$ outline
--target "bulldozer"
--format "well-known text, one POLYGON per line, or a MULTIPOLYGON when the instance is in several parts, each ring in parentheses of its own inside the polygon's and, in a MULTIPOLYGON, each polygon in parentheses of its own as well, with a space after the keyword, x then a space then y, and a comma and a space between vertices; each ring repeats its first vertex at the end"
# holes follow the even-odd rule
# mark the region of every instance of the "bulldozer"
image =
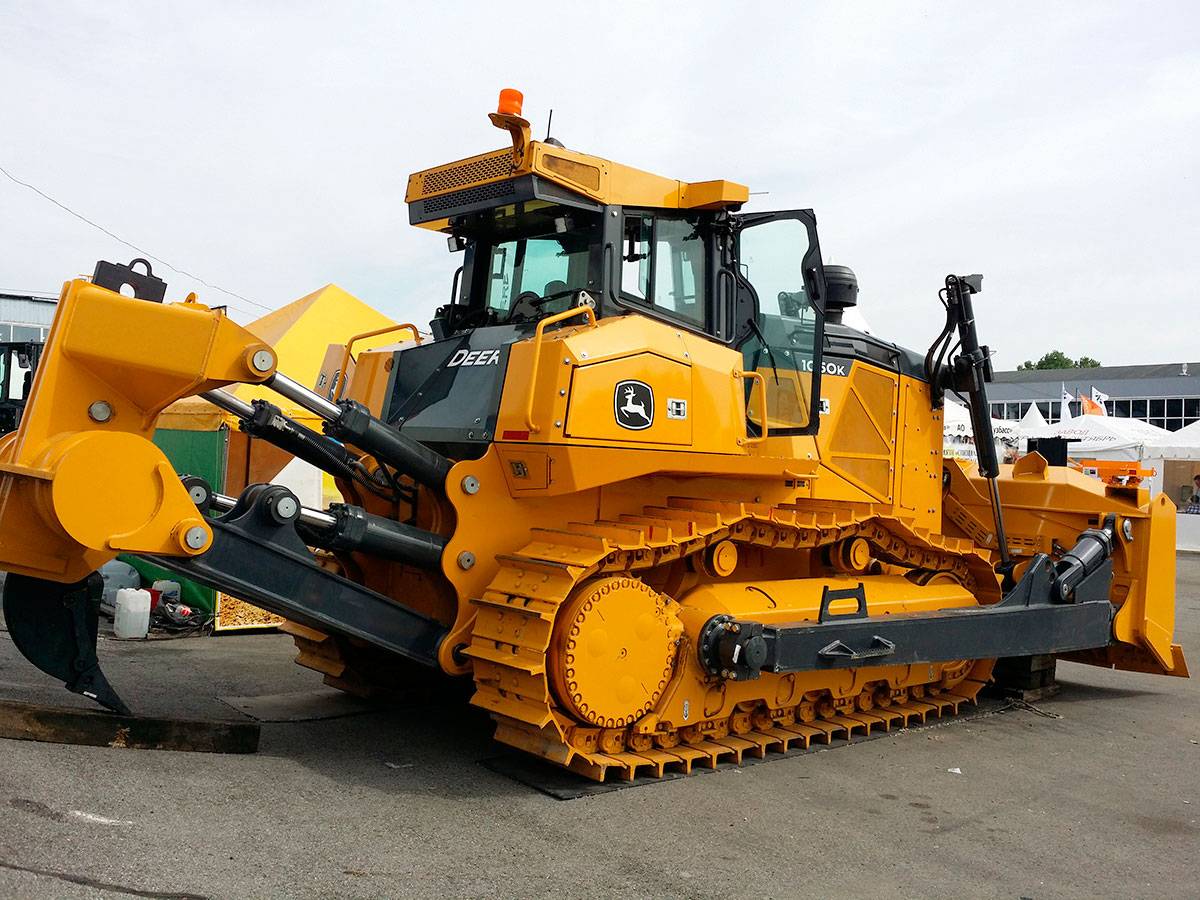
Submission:
POLYGON ((391 691, 437 674, 473 682, 472 703, 492 716, 498 741, 595 780, 662 777, 951 715, 975 701, 998 661, 1047 656, 1128 670, 1187 677, 1182 649, 1174 642, 1174 506, 1139 486, 1107 485, 1031 453, 1006 466, 997 461, 988 410, 990 351, 979 341, 974 310, 982 276, 950 275, 936 288, 946 319, 927 354, 911 351, 842 321, 859 296, 853 270, 823 263, 813 211, 743 212, 750 190, 732 181, 679 182, 532 137, 519 92, 504 90, 490 121, 510 137, 502 148, 412 174, 406 196, 411 225, 442 234, 461 261, 426 333, 408 323, 398 344, 352 353, 310 387, 280 373, 274 349, 193 295, 172 303, 148 262, 99 263, 93 276, 66 282, 19 431, 0 440, 0 567, 9 573, 2 598, 11 639, 34 665, 111 710, 129 711, 97 660, 99 565, 126 552, 286 617, 303 663, 346 691, 391 691), (253 484, 234 498, 174 469, 151 441, 157 417, 173 401, 198 394, 238 418, 242 429, 333 475, 344 502, 311 509, 284 485, 253 484), (980 457, 971 463, 942 456, 942 416, 947 392, 968 403, 980 457), (222 388, 260 384, 319 416, 320 432, 290 419, 266 398, 245 402, 222 388))

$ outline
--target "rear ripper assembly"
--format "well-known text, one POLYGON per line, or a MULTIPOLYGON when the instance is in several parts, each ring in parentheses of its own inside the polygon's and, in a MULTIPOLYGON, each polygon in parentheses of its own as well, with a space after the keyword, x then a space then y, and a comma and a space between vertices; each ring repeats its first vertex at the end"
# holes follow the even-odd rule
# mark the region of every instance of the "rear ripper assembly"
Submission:
POLYGON ((981 276, 948 276, 941 294, 947 323, 926 358, 845 325, 840 313, 857 302, 857 280, 847 267, 824 267, 811 210, 741 214, 749 189, 727 181, 681 183, 531 138, 517 92, 505 92, 493 120, 513 146, 412 175, 407 196, 412 224, 443 233, 463 261, 431 326, 434 340, 359 353, 353 377, 332 400, 277 372, 275 351, 217 311, 193 301, 165 303, 166 287, 145 262, 98 264, 93 277, 66 284, 19 431, 0 440, 0 565, 9 571, 3 605, 13 642, 39 668, 113 711, 128 712, 96 660, 100 564, 127 552, 288 618, 303 663, 344 689, 387 689, 423 668, 474 679, 473 703, 493 715, 497 739, 597 780, 704 765, 953 711, 974 699, 998 658, 1049 654, 1140 671, 1187 675, 1173 632, 1173 511, 1167 499, 1098 483, 1032 455, 1000 465, 988 418, 989 351, 978 341, 972 304, 981 276), (158 415, 173 401, 196 394, 237 419, 242 430, 334 476, 345 502, 309 509, 283 485, 255 484, 230 498, 198 478, 177 476, 151 440, 158 415), (960 394, 970 406, 979 463, 942 459, 940 421, 945 392, 960 394), (261 398, 247 402, 225 388, 241 383, 264 386, 321 419, 318 432, 261 398), (142 335, 175 352, 146 359, 142 335))

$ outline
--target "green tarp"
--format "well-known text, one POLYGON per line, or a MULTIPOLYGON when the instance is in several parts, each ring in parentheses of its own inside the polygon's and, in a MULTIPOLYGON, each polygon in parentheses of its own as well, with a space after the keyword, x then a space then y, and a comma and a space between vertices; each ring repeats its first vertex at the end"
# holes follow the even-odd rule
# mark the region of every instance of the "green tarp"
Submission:
MULTIPOLYGON (((227 428, 223 426, 213 431, 190 431, 170 429, 160 429, 155 433, 154 442, 165 454, 177 473, 202 477, 216 489, 224 485, 228 436, 227 428)), ((215 611, 215 593, 212 589, 195 583, 136 557, 120 556, 121 560, 135 567, 147 584, 162 578, 180 582, 183 603, 211 614, 215 611)))

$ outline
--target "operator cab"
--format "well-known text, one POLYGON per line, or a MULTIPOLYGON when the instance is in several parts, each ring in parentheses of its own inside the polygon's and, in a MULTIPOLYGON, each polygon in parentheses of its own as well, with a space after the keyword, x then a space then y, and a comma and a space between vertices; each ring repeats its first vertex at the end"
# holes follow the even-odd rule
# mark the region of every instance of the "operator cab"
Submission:
MULTIPOLYGON (((591 307, 598 319, 640 313, 741 352, 744 369, 763 376, 746 382, 750 432, 782 435, 816 433, 818 422, 825 285, 815 220, 810 210, 739 214, 750 193, 744 186, 724 181, 682 183, 568 149, 557 143, 531 141, 519 108, 492 114, 492 122, 510 131, 514 146, 416 173, 410 177, 407 199, 411 224, 448 234, 450 249, 464 254, 452 282, 450 303, 438 309, 430 326, 437 345, 406 350, 407 375, 398 377, 394 420, 426 443, 447 440, 447 431, 424 430, 433 398, 456 399, 467 373, 434 372, 436 359, 452 370, 457 359, 495 360, 487 408, 473 419, 482 425, 493 421, 509 345, 529 337, 542 319, 581 306, 591 307)), ((486 441, 493 428, 461 428, 463 438, 486 441)), ((473 382, 483 381, 484 371, 470 371, 473 382)))

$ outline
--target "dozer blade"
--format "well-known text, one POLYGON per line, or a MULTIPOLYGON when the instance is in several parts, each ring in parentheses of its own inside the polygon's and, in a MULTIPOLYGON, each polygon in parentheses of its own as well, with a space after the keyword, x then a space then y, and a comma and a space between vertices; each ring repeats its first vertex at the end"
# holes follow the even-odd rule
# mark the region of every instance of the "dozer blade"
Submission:
POLYGON ((122 715, 131 715, 130 710, 111 686, 100 668, 96 653, 100 599, 104 582, 96 572, 70 585, 9 573, 5 582, 3 598, 4 616, 13 643, 28 660, 44 672, 63 681, 68 689, 87 697, 122 715))

